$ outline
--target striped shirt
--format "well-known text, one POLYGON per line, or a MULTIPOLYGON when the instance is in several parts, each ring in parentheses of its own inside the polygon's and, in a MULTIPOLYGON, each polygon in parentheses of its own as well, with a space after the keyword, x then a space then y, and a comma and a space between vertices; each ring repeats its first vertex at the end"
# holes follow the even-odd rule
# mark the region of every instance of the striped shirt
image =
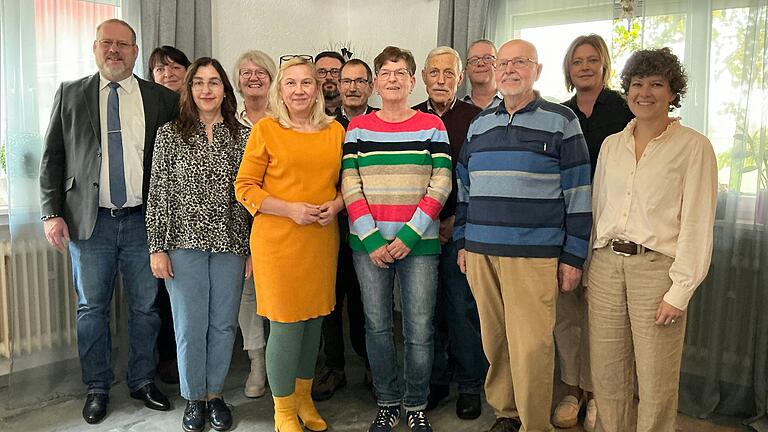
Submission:
POLYGON ((448 136, 444 125, 437 116, 417 111, 413 116, 402 122, 387 122, 379 118, 375 112, 353 118, 349 124, 344 146, 342 169, 342 193, 349 214, 350 226, 349 245, 354 250, 370 253, 398 238, 411 249, 410 255, 432 255, 440 253, 438 216, 451 190, 451 163, 448 136))
POLYGON ((559 258, 562 262, 581 269, 587 254, 592 222, 591 208, 590 161, 586 144, 576 116, 569 108, 543 100, 537 93, 536 98, 524 108, 510 115, 503 104, 483 112, 471 124, 457 165, 458 199, 454 235, 459 247, 475 253, 498 256, 559 258))

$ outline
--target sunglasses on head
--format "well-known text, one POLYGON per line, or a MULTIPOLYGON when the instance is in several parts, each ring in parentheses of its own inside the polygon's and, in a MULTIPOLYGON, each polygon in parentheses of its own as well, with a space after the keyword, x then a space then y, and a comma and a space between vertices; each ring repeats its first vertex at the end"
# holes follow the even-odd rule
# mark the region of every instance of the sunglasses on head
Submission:
POLYGON ((313 62, 313 57, 310 55, 304 55, 293 54, 289 55, 284 55, 279 58, 281 66, 283 64, 282 63, 298 58, 309 62, 313 62))

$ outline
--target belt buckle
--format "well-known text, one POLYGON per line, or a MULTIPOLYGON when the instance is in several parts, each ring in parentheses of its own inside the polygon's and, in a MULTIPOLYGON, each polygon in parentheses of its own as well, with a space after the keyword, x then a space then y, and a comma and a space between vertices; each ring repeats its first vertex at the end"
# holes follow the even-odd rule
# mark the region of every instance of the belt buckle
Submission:
POLYGON ((627 245, 633 243, 631 242, 626 240, 620 239, 612 239, 610 244, 612 252, 618 255, 629 257, 633 255, 628 253, 618 251, 614 249, 614 244, 619 243, 617 244, 627 245))
POLYGON ((115 218, 119 216, 120 212, 123 209, 114 208, 110 208, 110 216, 113 218, 115 218))

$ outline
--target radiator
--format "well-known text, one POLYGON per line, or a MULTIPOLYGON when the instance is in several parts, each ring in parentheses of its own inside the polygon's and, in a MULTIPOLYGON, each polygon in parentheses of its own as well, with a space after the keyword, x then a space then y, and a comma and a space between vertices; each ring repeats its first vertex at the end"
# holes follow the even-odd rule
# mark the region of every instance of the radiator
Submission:
POLYGON ((72 284, 70 264, 68 256, 60 254, 48 245, 43 239, 38 240, 15 241, 11 247, 11 241, 0 242, 0 358, 10 358, 11 354, 16 358, 33 356, 38 353, 57 351, 76 346, 75 308, 77 299, 72 284))

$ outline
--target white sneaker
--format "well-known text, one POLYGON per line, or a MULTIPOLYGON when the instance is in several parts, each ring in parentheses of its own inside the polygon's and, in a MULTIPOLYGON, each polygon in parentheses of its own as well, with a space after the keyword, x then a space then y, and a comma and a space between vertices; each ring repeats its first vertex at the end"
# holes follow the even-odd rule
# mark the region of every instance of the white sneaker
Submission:
POLYGON ((584 424, 583 424, 585 432, 593 432, 595 428, 596 423, 597 411, 596 403, 594 399, 590 399, 587 404, 585 420, 584 418, 584 424))
POLYGON ((266 392, 266 373, 265 364, 264 349, 260 349, 256 350, 249 350, 248 352, 251 359, 251 365, 250 372, 245 383, 244 390, 245 396, 249 398, 258 398, 264 396, 266 392))
POLYGON ((582 405, 582 401, 571 395, 567 395, 559 402, 555 409, 552 419, 552 423, 555 427, 565 429, 576 426, 578 419, 578 415, 582 405))

